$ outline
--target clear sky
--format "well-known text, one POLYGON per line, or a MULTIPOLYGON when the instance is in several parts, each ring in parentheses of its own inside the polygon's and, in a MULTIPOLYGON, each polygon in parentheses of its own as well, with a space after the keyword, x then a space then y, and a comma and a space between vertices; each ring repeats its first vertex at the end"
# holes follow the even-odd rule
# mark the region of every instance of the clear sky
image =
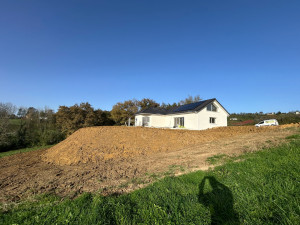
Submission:
POLYGON ((61 0, 36 1, 28 0, 1 0, 0 5, 0 102, 10 102, 18 106, 32 106, 39 108, 47 106, 56 110, 59 105, 71 105, 86 101, 96 108, 110 110, 115 103, 129 99, 151 98, 159 102, 174 103, 190 95, 199 95, 202 99, 217 98, 229 112, 264 112, 300 110, 300 1, 252 0, 220 1, 212 0, 181 1, 151 0, 121 1, 61 0))

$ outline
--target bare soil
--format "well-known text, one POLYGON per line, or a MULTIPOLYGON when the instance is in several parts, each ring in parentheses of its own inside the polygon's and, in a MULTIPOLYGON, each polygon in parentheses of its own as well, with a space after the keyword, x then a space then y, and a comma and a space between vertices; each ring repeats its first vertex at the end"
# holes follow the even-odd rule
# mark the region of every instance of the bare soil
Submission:
POLYGON ((191 171, 208 169, 210 165, 206 162, 207 158, 217 154, 223 154, 236 155, 251 151, 255 151, 264 147, 273 146, 284 141, 284 137, 293 134, 300 124, 264 128, 244 127, 228 127, 199 131, 176 130, 126 127, 101 127, 85 128, 76 132, 64 141, 49 149, 18 154, 6 157, 0 158, 0 203, 12 202, 28 198, 40 193, 52 193, 62 196, 74 197, 84 192, 99 192, 103 194, 120 193, 128 192, 141 187, 153 181, 156 175, 162 175, 166 172, 184 173, 191 171))

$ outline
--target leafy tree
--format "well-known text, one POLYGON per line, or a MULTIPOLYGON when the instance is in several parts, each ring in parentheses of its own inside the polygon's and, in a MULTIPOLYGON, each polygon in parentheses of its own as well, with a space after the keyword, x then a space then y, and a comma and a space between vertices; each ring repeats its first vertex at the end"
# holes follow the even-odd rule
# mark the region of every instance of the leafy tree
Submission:
POLYGON ((69 107, 65 106, 59 106, 59 108, 56 114, 56 123, 58 127, 64 133, 69 133, 67 132, 71 129, 70 125, 72 118, 71 111, 69 107))
POLYGON ((143 98, 142 100, 138 101, 138 110, 142 110, 150 107, 159 107, 160 105, 160 104, 153 100, 148 98, 143 98))
POLYGON ((15 140, 16 132, 10 129, 10 116, 15 113, 16 109, 16 108, 13 104, 9 103, 0 103, 0 150, 2 150, 6 148, 11 145, 13 145, 15 144, 15 140))
POLYGON ((26 114, 25 126, 26 128, 26 140, 28 145, 34 146, 39 144, 41 132, 40 131, 40 113, 37 109, 33 107, 29 107, 26 114))
POLYGON ((114 123, 110 116, 109 112, 100 110, 101 109, 95 110, 89 103, 81 103, 80 105, 76 104, 70 107, 64 106, 60 106, 55 116, 57 125, 64 134, 69 135, 80 128, 94 126, 113 125, 114 123))
POLYGON ((192 97, 194 96, 189 96, 186 98, 182 100, 177 103, 176 102, 172 103, 173 104, 167 103, 167 104, 163 102, 160 106, 161 108, 168 109, 179 106, 192 103, 201 101, 202 100, 199 95, 195 95, 197 96, 192 97))
POLYGON ((114 120, 111 119, 111 115, 110 111, 103 111, 99 109, 97 110, 95 110, 96 120, 96 121, 95 125, 98 126, 111 126, 115 124, 114 120))
POLYGON ((81 103, 80 105, 76 104, 70 107, 62 106, 60 106, 57 113, 56 114, 56 121, 58 126, 61 130, 64 133, 68 135, 72 134, 75 131, 80 128, 87 126, 94 120, 93 116, 91 116, 90 111, 93 111, 93 108, 87 103, 81 103), (86 118, 87 116, 88 114, 88 118, 86 118))
POLYGON ((24 107, 20 107, 18 110, 17 115, 20 119, 24 119, 26 116, 27 112, 27 108, 24 107))
POLYGON ((179 104, 174 102, 173 104, 167 103, 169 104, 163 103, 162 103, 160 107, 166 109, 168 109, 179 106, 179 104))
POLYGON ((129 118, 134 119, 135 112, 136 113, 137 113, 139 109, 139 103, 137 100, 133 99, 134 100, 128 100, 123 102, 119 102, 113 106, 113 108, 111 111, 111 117, 116 123, 117 124, 125 124, 125 122, 127 122, 129 118))
POLYGON ((202 100, 200 97, 200 95, 193 96, 195 97, 189 95, 188 97, 183 100, 179 101, 178 105, 183 105, 193 103, 198 102, 202 100))

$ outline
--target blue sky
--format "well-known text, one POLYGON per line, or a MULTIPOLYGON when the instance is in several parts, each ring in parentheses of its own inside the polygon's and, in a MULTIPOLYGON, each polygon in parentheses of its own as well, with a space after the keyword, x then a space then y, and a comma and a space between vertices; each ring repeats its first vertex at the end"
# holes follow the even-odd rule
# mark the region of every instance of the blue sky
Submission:
POLYGON ((49 107, 55 109, 60 105, 70 105, 87 101, 96 108, 110 110, 115 103, 129 99, 151 98, 159 102, 176 102, 190 95, 199 95, 204 99, 217 98, 229 112, 263 112, 300 110, 300 1, 278 1, 274 0, 264 1, 245 0, 227 1, 204 0, 190 1, 141 1, 78 1, 73 0, 45 1, 20 1, 2 0, 0 4, 0 102, 13 102, 17 106, 49 107))

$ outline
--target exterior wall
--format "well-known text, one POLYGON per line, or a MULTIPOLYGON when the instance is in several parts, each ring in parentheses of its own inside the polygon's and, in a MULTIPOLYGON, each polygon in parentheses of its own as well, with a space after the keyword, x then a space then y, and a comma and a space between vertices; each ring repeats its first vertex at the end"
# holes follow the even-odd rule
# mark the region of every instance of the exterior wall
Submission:
POLYGON ((149 117, 150 119, 149 123, 149 127, 167 127, 166 122, 165 115, 156 115, 151 114, 147 115, 139 115, 135 116, 135 126, 141 126, 143 125, 142 120, 143 117, 149 117))
POLYGON ((168 127, 166 123, 166 116, 164 115, 153 115, 149 116, 150 118, 150 127, 168 127))
POLYGON ((198 130, 198 117, 197 113, 192 112, 190 113, 175 114, 167 115, 166 119, 167 121, 168 127, 173 128, 174 124, 174 118, 179 117, 184 117, 184 128, 194 130, 198 130))
POLYGON ((145 116, 141 115, 136 115, 135 118, 135 126, 142 126, 142 118, 145 116))
POLYGON ((217 127, 227 126, 227 121, 228 113, 217 103, 219 102, 214 101, 213 103, 216 107, 217 105, 217 112, 209 111, 208 111, 206 107, 199 111, 198 116, 198 126, 199 130, 200 130, 217 127), (210 117, 216 118, 215 124, 210 123, 210 117))
POLYGON ((142 118, 146 116, 150 117, 149 127, 166 128, 174 128, 174 117, 184 117, 184 128, 192 130, 200 130, 217 127, 223 126, 227 126, 227 120, 228 114, 217 101, 212 102, 217 108, 217 112, 208 111, 206 107, 201 110, 202 111, 196 112, 189 112, 178 114, 161 115, 157 114, 141 115, 137 115, 135 118, 135 126, 142 126, 142 118), (216 118, 215 124, 210 124, 210 117, 216 118))

